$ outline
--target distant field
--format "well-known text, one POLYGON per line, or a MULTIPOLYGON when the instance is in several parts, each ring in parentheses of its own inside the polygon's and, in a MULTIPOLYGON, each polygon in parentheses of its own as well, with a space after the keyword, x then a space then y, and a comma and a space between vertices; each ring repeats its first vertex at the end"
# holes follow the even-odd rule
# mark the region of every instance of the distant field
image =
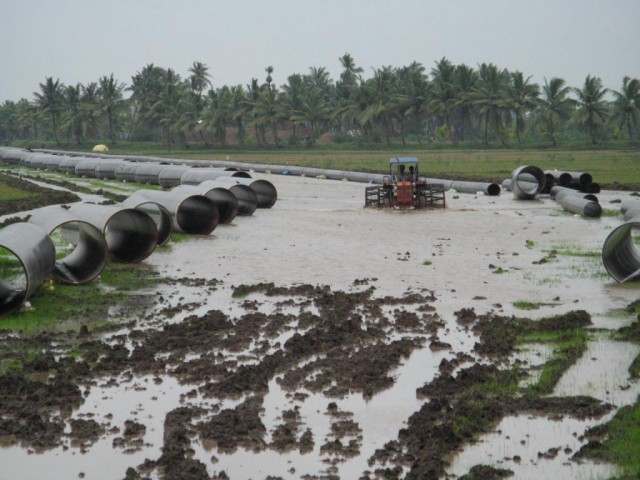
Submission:
MULTIPOLYGON (((554 169, 572 171, 585 171, 591 173, 595 182, 605 185, 618 184, 636 187, 640 186, 640 151, 634 150, 448 150, 401 150, 392 152, 376 150, 340 150, 310 149, 303 151, 224 151, 216 152, 188 151, 172 151, 170 155, 165 151, 143 152, 148 155, 168 156, 177 158, 230 160, 257 163, 270 163, 357 171, 386 172, 390 156, 416 156, 420 161, 420 170, 423 175, 431 177, 498 180, 510 177, 512 171, 522 165, 534 165, 544 169, 554 169)), ((133 154, 142 152, 127 150, 124 144, 121 149, 111 149, 114 154, 133 154)))

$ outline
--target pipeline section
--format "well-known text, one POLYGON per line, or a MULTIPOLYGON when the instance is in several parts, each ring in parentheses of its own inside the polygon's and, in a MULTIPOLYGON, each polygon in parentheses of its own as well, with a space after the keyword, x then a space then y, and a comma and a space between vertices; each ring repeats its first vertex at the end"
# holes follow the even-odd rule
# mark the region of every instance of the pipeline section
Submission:
POLYGON ((39 287, 54 269, 56 258, 55 246, 45 231, 36 225, 25 222, 10 225, 0 230, 0 247, 7 251, 10 255, 4 255, 0 267, 0 316, 4 316, 18 309, 39 287))
POLYGON ((145 212, 132 208, 127 208, 111 205, 101 205, 83 203, 72 205, 69 210, 72 214, 96 227, 105 236, 110 258, 125 263, 137 263, 148 257, 154 250, 158 242, 158 230, 155 223, 145 212))
POLYGON ((67 208, 56 205, 39 208, 32 214, 28 222, 38 226, 47 233, 50 237, 58 230, 63 240, 72 247, 71 252, 62 258, 56 260, 52 275, 56 280, 62 283, 79 285, 91 281, 99 275, 105 266, 108 258, 108 247, 105 239, 101 232, 96 227, 72 214, 67 208))

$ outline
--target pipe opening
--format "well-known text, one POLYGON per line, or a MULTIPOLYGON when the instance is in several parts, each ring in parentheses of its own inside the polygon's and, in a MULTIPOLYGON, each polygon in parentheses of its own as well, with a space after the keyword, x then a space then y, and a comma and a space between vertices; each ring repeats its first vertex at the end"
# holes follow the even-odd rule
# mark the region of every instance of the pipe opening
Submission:
POLYGON ((219 221, 219 215, 217 207, 212 201, 205 197, 200 195, 188 197, 181 202, 176 211, 176 222, 179 228, 185 233, 201 235, 208 235, 215 229, 219 221))
POLYGON ((218 209, 219 217, 219 222, 222 224, 227 224, 231 222, 238 213, 239 206, 238 201, 234 194, 226 189, 217 187, 209 190, 203 195, 211 200, 212 200, 218 209))
POLYGON ((7 248, 0 246, 0 316, 5 315, 14 311, 21 306, 25 299, 28 287, 28 277, 26 268, 17 254, 7 248))
POLYGON ((238 215, 249 216, 253 214, 256 209, 258 204, 257 195, 251 188, 244 185, 238 185, 229 186, 228 190, 236 197, 238 204, 238 215))
POLYGON ((264 180, 254 180, 249 184, 250 188, 254 191, 257 197, 257 204, 258 208, 270 208, 276 203, 277 199, 277 191, 275 187, 271 182, 264 180))
POLYGON ((640 219, 635 219, 614 229, 605 240, 602 251, 602 258, 605 268, 611 277, 621 283, 632 280, 636 280, 640 279, 640 219))
POLYGON ((147 214, 135 209, 124 209, 113 214, 107 221, 104 230, 104 234, 109 250, 110 256, 115 260, 127 263, 133 263, 141 261, 148 257, 153 251, 157 245, 158 233, 155 223, 147 214))
POLYGON ((490 196, 496 196, 500 195, 500 193, 501 189, 499 185, 495 183, 492 183, 488 185, 487 190, 487 194, 490 196))
POLYGON ((138 204, 134 208, 143 212, 149 216, 155 222, 158 233, 157 245, 160 246, 165 245, 170 239, 173 232, 173 225, 171 213, 164 207, 154 202, 151 201, 138 204))
POLYGON ((56 248, 56 261, 52 274, 58 282, 72 284, 81 284, 89 282, 98 276, 106 264, 108 257, 108 248, 105 239, 99 230, 86 222, 80 221, 70 221, 64 223, 53 230, 49 235, 56 248))
POLYGON ((543 171, 537 167, 533 166, 522 166, 513 172, 511 188, 514 193, 518 198, 525 199, 529 199, 533 198, 544 188, 545 180, 545 175, 543 171))

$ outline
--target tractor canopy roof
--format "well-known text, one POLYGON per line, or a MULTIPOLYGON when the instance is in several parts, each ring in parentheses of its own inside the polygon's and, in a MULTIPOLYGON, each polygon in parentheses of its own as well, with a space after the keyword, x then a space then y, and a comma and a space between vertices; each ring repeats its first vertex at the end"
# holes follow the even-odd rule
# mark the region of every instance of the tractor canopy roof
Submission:
POLYGON ((395 164, 417 164, 419 160, 415 157, 394 157, 390 159, 389 163, 390 165, 395 164))

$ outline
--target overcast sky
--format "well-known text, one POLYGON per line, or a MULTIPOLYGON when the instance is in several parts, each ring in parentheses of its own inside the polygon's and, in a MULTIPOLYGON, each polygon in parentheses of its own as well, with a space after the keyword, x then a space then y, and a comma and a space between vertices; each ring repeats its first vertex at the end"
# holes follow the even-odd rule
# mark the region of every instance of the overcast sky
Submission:
POLYGON ((475 68, 484 61, 511 70, 519 70, 539 83, 554 76, 564 78, 570 86, 581 87, 588 73, 601 78, 605 87, 619 90, 624 76, 640 78, 640 0, 217 0, 0 0, 0 101, 30 98, 49 75, 65 84, 88 83, 110 73, 129 86, 132 76, 149 63, 173 69, 185 79, 194 60, 208 65, 214 87, 249 83, 253 76, 264 82, 266 66, 274 66, 274 82, 281 86, 291 73, 307 73, 310 67, 325 67, 335 81, 341 70, 338 58, 349 52, 368 78, 373 69, 388 65, 400 68, 417 60, 430 71, 436 61, 445 56, 455 64, 464 63, 475 68))

